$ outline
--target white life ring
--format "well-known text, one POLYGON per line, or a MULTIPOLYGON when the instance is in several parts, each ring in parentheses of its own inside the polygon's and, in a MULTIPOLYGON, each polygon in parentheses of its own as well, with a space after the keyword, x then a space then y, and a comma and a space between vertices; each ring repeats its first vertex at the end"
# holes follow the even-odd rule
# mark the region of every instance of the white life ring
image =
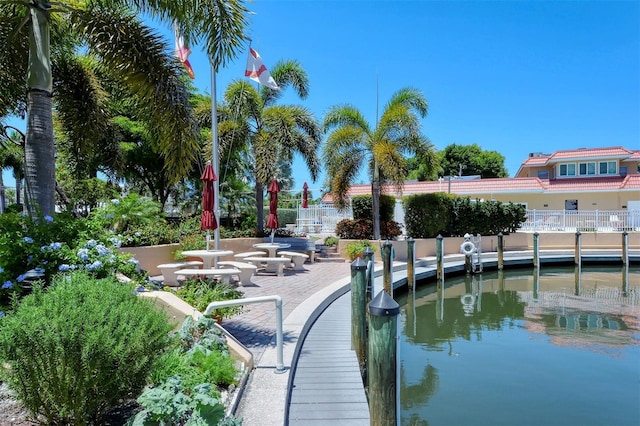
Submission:
POLYGON ((467 241, 460 245, 460 247, 461 253, 467 256, 469 256, 474 253, 476 249, 472 241, 467 241))

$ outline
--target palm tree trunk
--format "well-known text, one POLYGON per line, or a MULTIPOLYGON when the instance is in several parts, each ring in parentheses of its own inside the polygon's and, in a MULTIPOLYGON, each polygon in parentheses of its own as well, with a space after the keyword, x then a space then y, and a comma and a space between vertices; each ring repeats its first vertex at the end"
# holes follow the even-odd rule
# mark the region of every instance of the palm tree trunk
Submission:
POLYGON ((29 42, 29 58, 27 82, 29 88, 27 96, 27 110, 28 116, 25 146, 25 200, 29 214, 33 216, 39 212, 44 215, 52 214, 55 209, 55 163, 52 110, 52 78, 50 56, 50 3, 46 0, 33 0, 30 7, 31 23, 32 29, 29 42))
POLYGON ((21 204, 22 199, 21 194, 22 190, 22 186, 21 182, 22 178, 21 176, 15 173, 14 172, 14 176, 16 183, 15 189, 16 191, 16 203, 19 207, 21 204))
POLYGON ((2 175, 2 171, 0 168, 0 213, 4 213, 5 208, 6 204, 6 196, 4 184, 2 175))
POLYGON ((51 95, 43 91, 31 89, 28 94, 28 110, 27 133, 25 145, 25 201, 29 214, 33 216, 37 214, 49 215, 55 212, 55 161, 53 137, 52 102, 51 95))
POLYGON ((263 186, 260 182, 256 182, 256 197, 257 219, 257 228, 260 234, 264 231, 264 207, 263 205, 264 201, 263 186))

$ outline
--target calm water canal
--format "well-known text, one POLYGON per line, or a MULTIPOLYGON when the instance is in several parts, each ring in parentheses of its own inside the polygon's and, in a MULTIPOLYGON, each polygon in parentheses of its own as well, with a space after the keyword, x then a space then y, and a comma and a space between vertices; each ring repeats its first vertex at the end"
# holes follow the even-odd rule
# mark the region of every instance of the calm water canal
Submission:
POLYGON ((495 271, 474 276, 447 278, 444 285, 433 282, 422 285, 415 294, 397 294, 396 298, 402 309, 400 323, 401 425, 536 425, 581 425, 640 426, 640 268, 634 266, 626 272, 622 267, 574 268, 543 266, 538 275, 531 269, 506 270, 503 274, 495 271))

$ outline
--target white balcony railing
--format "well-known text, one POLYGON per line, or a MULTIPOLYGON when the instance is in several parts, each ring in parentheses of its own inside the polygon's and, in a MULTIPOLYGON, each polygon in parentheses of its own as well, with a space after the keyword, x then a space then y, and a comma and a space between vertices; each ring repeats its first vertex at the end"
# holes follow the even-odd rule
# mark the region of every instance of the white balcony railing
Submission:
POLYGON ((566 231, 591 231, 606 232, 629 231, 640 230, 640 210, 531 210, 527 210, 527 219, 521 228, 522 231, 566 231))

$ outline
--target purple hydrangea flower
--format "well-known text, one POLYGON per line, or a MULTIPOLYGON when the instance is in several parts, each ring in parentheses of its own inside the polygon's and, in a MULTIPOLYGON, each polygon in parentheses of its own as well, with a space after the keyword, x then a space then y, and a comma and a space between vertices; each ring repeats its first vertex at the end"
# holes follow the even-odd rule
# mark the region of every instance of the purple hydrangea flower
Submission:
POLYGON ((49 247, 53 250, 58 250, 62 247, 62 243, 58 242, 52 242, 49 247))
POLYGON ((18 276, 16 280, 19 282, 23 282, 25 280, 26 276, 25 274, 22 274, 18 276))
POLYGON ((49 216, 51 215, 46 215, 45 217, 44 215, 44 220, 49 223, 53 222, 54 221, 53 217, 49 216))
POLYGON ((28 237, 24 237, 23 240, 24 242, 28 243, 32 243, 35 241, 32 238, 28 237))
POLYGON ((8 280, 2 284, 2 289, 11 289, 13 287, 14 283, 8 280))
POLYGON ((67 264, 61 264, 60 266, 59 264, 58 270, 61 271, 68 271, 70 268, 71 267, 67 264))

